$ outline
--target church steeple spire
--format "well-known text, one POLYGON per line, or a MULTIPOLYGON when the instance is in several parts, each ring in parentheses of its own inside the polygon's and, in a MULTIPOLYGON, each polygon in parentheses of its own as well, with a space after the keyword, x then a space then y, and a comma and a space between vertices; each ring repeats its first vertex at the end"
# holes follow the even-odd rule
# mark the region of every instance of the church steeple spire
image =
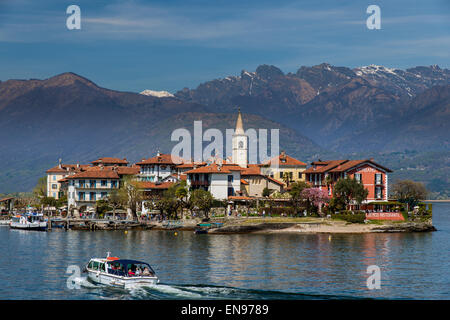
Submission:
POLYGON ((235 134, 238 135, 243 135, 244 133, 243 125, 242 116, 240 109, 240 107, 238 107, 238 116, 236 124, 235 134))
POLYGON ((242 167, 247 167, 248 163, 247 155, 248 141, 247 137, 244 131, 243 124, 242 115, 239 107, 238 109, 238 115, 236 123, 236 128, 232 138, 232 162, 242 167))

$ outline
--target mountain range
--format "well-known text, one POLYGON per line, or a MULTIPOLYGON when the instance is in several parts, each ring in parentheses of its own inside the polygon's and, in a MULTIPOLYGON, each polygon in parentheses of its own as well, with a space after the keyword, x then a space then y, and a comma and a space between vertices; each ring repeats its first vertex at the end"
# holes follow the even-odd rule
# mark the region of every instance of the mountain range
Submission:
POLYGON ((449 165, 450 70, 436 66, 411 68, 406 70, 393 69, 374 65, 352 69, 324 63, 313 67, 301 67, 294 73, 284 73, 276 66, 262 65, 253 72, 243 70, 239 76, 231 76, 202 83, 195 89, 185 88, 171 95, 150 90, 143 93, 123 92, 101 88, 91 81, 73 73, 65 73, 43 80, 11 80, 0 82, 0 139, 3 151, 0 155, 3 167, 0 171, 0 193, 31 190, 39 177, 45 175, 45 170, 55 165, 60 157, 66 163, 85 163, 103 156, 126 157, 131 163, 152 155, 157 151, 170 152, 175 142, 170 141, 171 132, 178 128, 192 129, 194 120, 203 120, 203 128, 233 129, 238 105, 244 114, 244 128, 280 128, 280 148, 303 161, 308 162, 317 158, 368 157, 382 160, 394 170, 393 177, 409 178, 425 182, 435 197, 446 197, 450 194, 449 165))

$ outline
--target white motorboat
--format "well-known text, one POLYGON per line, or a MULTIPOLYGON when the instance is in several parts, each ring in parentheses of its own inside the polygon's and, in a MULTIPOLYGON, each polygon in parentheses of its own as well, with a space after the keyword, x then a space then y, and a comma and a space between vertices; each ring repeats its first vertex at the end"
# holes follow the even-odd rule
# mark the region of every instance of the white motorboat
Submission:
POLYGON ((18 215, 11 217, 10 228, 14 229, 33 230, 42 231, 46 231, 48 224, 45 220, 43 214, 39 213, 25 213, 27 214, 18 215))
POLYGON ((0 220, 0 226, 9 226, 11 222, 11 220, 0 220))
POLYGON ((88 275, 88 279, 92 282, 116 287, 129 288, 137 286, 153 285, 158 283, 159 281, 153 269, 148 263, 136 260, 122 259, 115 257, 110 257, 108 252, 107 258, 92 258, 84 270, 88 275))

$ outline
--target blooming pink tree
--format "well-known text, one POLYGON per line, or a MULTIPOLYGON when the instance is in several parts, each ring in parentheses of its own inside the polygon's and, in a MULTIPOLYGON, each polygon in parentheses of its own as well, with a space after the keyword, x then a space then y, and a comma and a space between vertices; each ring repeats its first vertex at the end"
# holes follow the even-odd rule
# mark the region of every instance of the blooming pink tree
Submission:
POLYGON ((330 198, 327 192, 328 191, 323 190, 319 188, 307 188, 302 191, 302 197, 309 202, 309 203, 318 208, 319 214, 321 214, 322 203, 323 204, 330 202, 330 198))

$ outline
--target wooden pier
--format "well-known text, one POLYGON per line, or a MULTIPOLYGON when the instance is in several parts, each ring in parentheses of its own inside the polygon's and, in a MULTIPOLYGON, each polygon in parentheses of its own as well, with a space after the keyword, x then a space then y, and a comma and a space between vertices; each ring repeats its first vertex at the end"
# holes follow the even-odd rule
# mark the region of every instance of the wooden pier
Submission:
POLYGON ((139 229, 150 229, 154 227, 154 225, 149 223, 130 220, 111 220, 97 219, 57 218, 48 218, 48 230, 52 230, 56 228, 60 228, 66 230, 85 230, 89 231, 106 230, 116 230, 139 229))

